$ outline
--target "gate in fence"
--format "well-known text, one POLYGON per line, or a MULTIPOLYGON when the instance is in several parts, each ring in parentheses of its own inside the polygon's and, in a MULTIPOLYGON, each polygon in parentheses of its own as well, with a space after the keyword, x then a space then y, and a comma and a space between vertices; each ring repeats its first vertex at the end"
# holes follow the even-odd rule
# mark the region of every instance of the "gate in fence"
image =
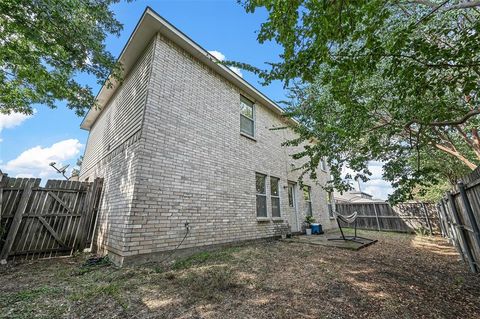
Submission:
POLYGON ((410 232, 421 232, 433 234, 440 231, 440 227, 437 208, 435 204, 422 202, 406 203, 399 204, 392 207, 389 203, 381 202, 368 202, 366 203, 335 203, 336 211, 343 215, 350 215, 354 212, 357 212, 357 227, 361 229, 385 231, 410 232))
POLYGON ((462 182, 458 183, 454 189, 446 194, 444 198, 438 203, 438 208, 440 212, 440 216, 442 235, 447 238, 454 245, 464 261, 468 264, 471 271, 476 273, 480 272, 480 176, 480 166, 472 173, 462 178, 462 182))
POLYGON ((8 260, 45 258, 70 255, 76 251, 81 251, 90 245, 93 239, 96 217, 100 200, 102 185, 102 179, 97 179, 91 183, 86 182, 55 180, 49 180, 44 187, 40 187, 41 179, 27 178, 11 178, 0 172, 0 262, 5 264, 8 260))

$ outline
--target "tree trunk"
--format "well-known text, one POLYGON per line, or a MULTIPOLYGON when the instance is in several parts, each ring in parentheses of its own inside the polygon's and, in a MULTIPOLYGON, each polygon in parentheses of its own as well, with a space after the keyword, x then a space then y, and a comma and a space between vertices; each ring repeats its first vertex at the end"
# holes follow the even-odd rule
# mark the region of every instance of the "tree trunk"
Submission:
POLYGON ((454 156, 465 164, 472 170, 476 169, 477 167, 477 165, 473 163, 457 151, 453 149, 447 147, 443 145, 435 143, 434 146, 438 149, 446 153, 454 156))

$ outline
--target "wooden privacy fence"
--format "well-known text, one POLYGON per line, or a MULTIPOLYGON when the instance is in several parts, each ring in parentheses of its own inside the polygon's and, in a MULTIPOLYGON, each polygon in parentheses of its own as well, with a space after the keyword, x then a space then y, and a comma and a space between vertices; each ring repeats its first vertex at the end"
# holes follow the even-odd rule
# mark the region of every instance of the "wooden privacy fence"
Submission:
POLYGON ((90 183, 86 182, 55 180, 49 180, 44 187, 40 187, 41 179, 29 178, 11 178, 0 172, 0 262, 5 264, 8 260, 19 259, 32 259, 71 255, 74 251, 81 250, 89 246, 92 241, 102 185, 102 180, 98 179, 90 183))
POLYGON ((446 194, 444 198, 438 203, 438 208, 440 212, 441 230, 443 236, 447 237, 452 244, 454 244, 464 261, 467 262, 471 271, 476 273, 480 272, 480 176, 480 166, 472 173, 462 178, 462 181, 458 183, 454 189, 446 194))
POLYGON ((357 228, 362 229, 385 231, 410 232, 426 232, 433 234, 440 231, 440 227, 437 208, 435 204, 419 202, 413 203, 403 203, 392 207, 389 203, 379 202, 370 202, 366 203, 335 203, 336 211, 343 215, 349 215, 356 211, 358 213, 357 222, 357 228))

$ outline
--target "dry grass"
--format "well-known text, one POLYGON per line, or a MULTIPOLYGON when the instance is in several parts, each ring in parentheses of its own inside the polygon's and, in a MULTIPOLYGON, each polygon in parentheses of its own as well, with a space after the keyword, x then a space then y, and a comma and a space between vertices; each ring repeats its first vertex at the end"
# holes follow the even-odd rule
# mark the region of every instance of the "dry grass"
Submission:
POLYGON ((441 239, 398 234, 370 232, 367 236, 379 238, 379 243, 359 251, 342 250, 334 248, 276 241, 259 243, 246 246, 199 254, 167 265, 154 264, 118 269, 109 265, 81 267, 86 255, 73 258, 30 262, 0 268, 0 317, 5 318, 195 318, 457 318, 480 318, 480 278, 469 273, 452 248, 441 239))

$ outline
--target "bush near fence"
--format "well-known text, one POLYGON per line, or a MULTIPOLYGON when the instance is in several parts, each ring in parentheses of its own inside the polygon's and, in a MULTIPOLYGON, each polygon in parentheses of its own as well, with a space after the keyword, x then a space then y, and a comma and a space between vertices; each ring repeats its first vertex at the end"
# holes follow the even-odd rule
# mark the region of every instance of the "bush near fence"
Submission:
POLYGON ((463 177, 459 183, 449 192, 446 193, 444 198, 438 203, 438 208, 440 212, 440 221, 442 233, 457 249, 457 250, 469 267, 471 271, 476 273, 480 272, 480 176, 480 167, 468 175, 463 177))

